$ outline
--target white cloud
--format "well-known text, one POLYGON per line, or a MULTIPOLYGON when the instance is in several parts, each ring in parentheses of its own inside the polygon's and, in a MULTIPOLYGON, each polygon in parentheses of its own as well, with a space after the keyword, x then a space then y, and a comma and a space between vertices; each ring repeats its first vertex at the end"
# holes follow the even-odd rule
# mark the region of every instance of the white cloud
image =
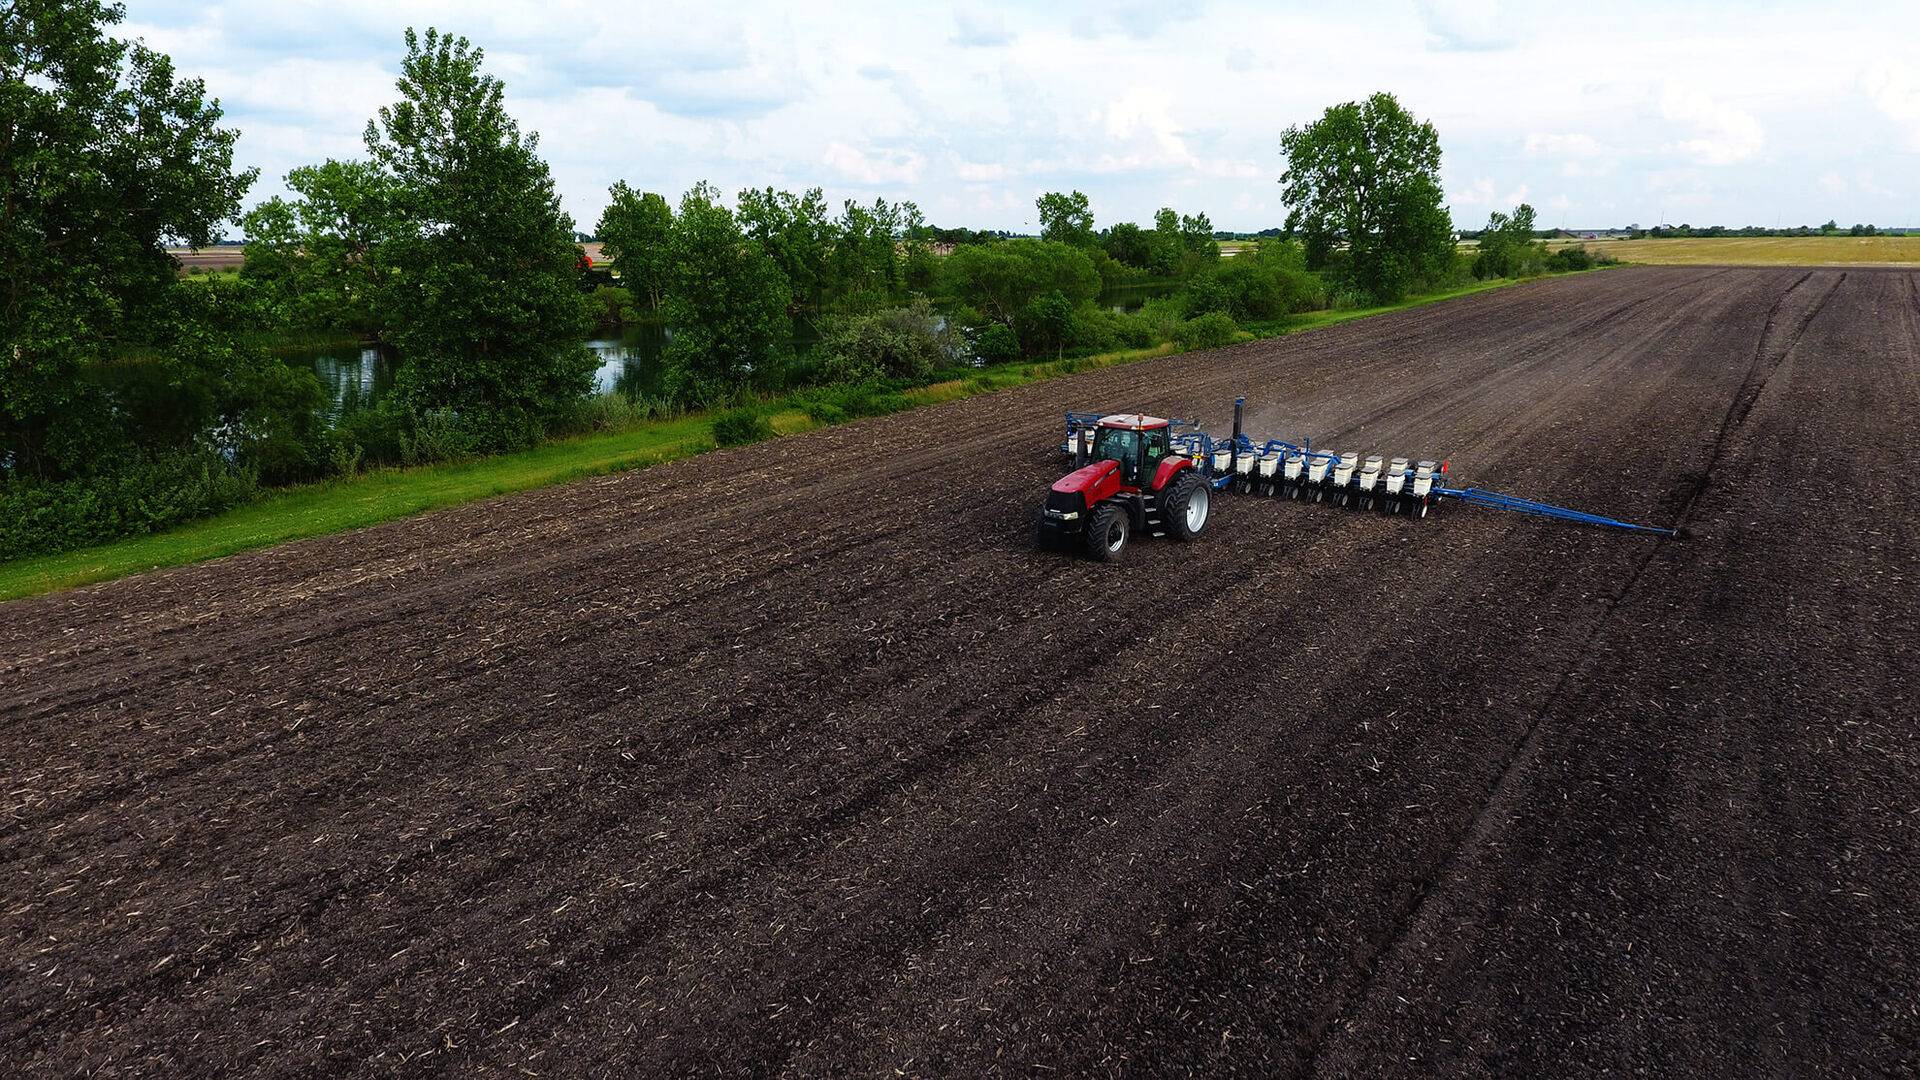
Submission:
POLYGON ((1418 0, 1418 10, 1433 43, 1444 50, 1479 51, 1506 48, 1515 44, 1519 38, 1513 11, 1501 0, 1418 0))
POLYGON ((1509 209, 1528 200, 1531 188, 1523 183, 1503 195, 1498 194, 1498 187, 1491 177, 1480 177, 1464 188, 1455 187, 1448 191, 1449 205, 1458 208, 1485 207, 1492 209, 1509 209))
POLYGON ((1489 206, 1496 203, 1495 184, 1491 178, 1483 177, 1474 181, 1469 187, 1452 189, 1448 193, 1449 204, 1455 207, 1489 206))
POLYGON ((1868 195, 1886 197, 1893 197, 1899 194, 1897 190, 1878 183, 1874 171, 1870 169, 1864 169, 1857 172, 1853 180, 1853 184, 1858 191, 1868 195))
POLYGON ((1911 65, 1897 67, 1886 64, 1879 64, 1870 69, 1862 79, 1862 88, 1877 109, 1900 129, 1910 149, 1920 150, 1920 79, 1911 65))
POLYGON ((1818 181, 1819 188, 1824 193, 1830 195, 1844 195, 1849 189, 1849 184, 1845 177, 1837 172, 1829 170, 1821 175, 1818 181))
POLYGON ((1565 134, 1547 133, 1533 133, 1527 137, 1525 148, 1528 153, 1557 158, 1570 158, 1587 159, 1605 155, 1608 151, 1591 135, 1580 133, 1565 134))
POLYGON ((840 141, 829 143, 821 161, 836 170, 845 179, 864 185, 909 184, 920 180, 925 159, 912 151, 875 154, 866 152, 840 141))
POLYGON ((935 223, 1019 229, 1038 190, 1084 190, 1101 223, 1148 220, 1159 205, 1208 212, 1220 227, 1258 229, 1279 223, 1280 133, 1331 105, 1384 87, 1439 130, 1452 200, 1464 227, 1511 206, 1520 188, 1568 198, 1567 223, 1592 227, 1684 211, 1696 223, 1825 219, 1832 212, 1818 179, 1831 171, 1848 183, 1846 214, 1888 225, 1912 217, 1913 149, 1920 149, 1920 66, 1889 51, 1864 75, 1856 43, 1920 38, 1920 5, 1907 0, 1853 0, 1815 20, 1790 5, 1753 5, 1730 18, 1722 7, 1653 0, 1548 7, 1509 0, 1394 0, 1389 4, 1257 5, 1241 0, 1058 0, 1042 6, 963 0, 928 15, 880 0, 845 0, 831 8, 756 0, 650 0, 645 20, 603 0, 543 0, 537 5, 447 0, 128 0, 134 33, 171 53, 181 74, 204 77, 241 133, 235 163, 263 170, 250 202, 275 194, 288 167, 360 152, 360 132, 376 107, 392 100, 405 26, 450 25, 487 50, 487 69, 505 78, 507 108, 541 139, 564 205, 580 222, 594 221, 615 178, 675 198, 690 185, 824 187, 829 201, 914 198, 935 223))
POLYGON ((1106 108, 1102 117, 1107 134, 1118 143, 1139 145, 1143 151, 1132 156, 1134 160, 1145 162, 1161 161, 1168 164, 1191 164, 1194 160, 1171 116, 1172 106, 1171 97, 1165 89, 1152 86, 1134 86, 1106 108))
POLYGON ((965 47, 991 47, 1009 44, 1013 39, 1003 16, 996 12, 962 9, 954 12, 955 30, 950 39, 953 43, 965 47))
POLYGON ((967 161, 959 161, 955 167, 955 175, 963 181, 970 183, 989 183, 1004 180, 1011 171, 1002 163, 978 163, 967 161))
POLYGON ((1716 100, 1702 91, 1670 83, 1664 91, 1660 104, 1661 114, 1670 121, 1693 129, 1694 137, 1676 142, 1670 147, 1699 164, 1717 166, 1737 164, 1754 158, 1765 145, 1765 131, 1759 121, 1750 114, 1716 100))
POLYGON ((1532 133, 1526 138, 1525 151, 1528 156, 1554 161, 1563 177, 1580 177, 1597 175, 1612 171, 1617 155, 1615 151, 1592 136, 1584 133, 1532 133))

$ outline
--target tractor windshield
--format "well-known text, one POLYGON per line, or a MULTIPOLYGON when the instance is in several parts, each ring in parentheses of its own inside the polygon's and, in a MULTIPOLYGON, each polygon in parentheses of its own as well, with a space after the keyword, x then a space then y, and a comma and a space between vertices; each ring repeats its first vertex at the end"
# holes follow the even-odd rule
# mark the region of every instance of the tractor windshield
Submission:
POLYGON ((1097 430, 1092 453, 1093 460, 1114 460, 1120 465, 1123 482, 1133 485, 1138 483, 1142 433, 1136 430, 1104 427, 1097 430))

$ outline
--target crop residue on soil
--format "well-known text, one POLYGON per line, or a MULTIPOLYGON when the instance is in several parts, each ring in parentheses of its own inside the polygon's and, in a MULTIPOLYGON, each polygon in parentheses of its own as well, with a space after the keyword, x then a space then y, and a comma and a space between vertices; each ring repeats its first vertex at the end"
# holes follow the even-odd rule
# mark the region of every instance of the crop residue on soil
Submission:
POLYGON ((1910 271, 1660 268, 1541 282, 1290 338, 1146 362, 0 608, 0 1063, 24 1075, 518 1075, 1198 1073, 1370 1075, 1881 1074, 1915 1068, 1920 1025, 1917 699, 1920 298, 1910 271), (1030 551, 1027 515, 1056 473, 1062 410, 1094 407, 1225 421, 1240 394, 1322 446, 1451 459, 1461 480, 1633 520, 1685 521, 1701 538, 1681 544, 1453 507, 1421 522, 1229 497, 1198 545, 1145 541, 1107 568, 1030 551))

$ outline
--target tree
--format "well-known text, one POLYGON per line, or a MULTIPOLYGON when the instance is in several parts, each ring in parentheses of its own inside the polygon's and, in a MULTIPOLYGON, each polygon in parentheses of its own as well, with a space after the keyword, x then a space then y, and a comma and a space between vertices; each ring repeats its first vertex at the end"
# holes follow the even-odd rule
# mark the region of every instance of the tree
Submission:
POLYGON ((1054 290, 1034 299, 1022 308, 1016 319, 1016 329, 1024 347, 1031 352, 1053 351, 1057 359, 1063 349, 1072 326, 1074 306, 1059 290, 1054 290))
POLYGON ((1214 238, 1212 224, 1205 212, 1192 215, 1181 215, 1179 233, 1185 252, 1205 263, 1219 259, 1219 246, 1214 238))
POLYGON ((1173 276, 1179 273, 1186 248, 1180 228, 1180 215, 1170 207, 1164 207, 1155 213, 1155 224, 1149 239, 1151 248, 1149 267, 1153 273, 1164 277, 1173 276))
POLYGON ((1088 197, 1077 189, 1069 194, 1050 192, 1041 195, 1035 202, 1042 227, 1042 239, 1084 247, 1094 244, 1094 220, 1088 197))
POLYGON ((982 312, 989 320, 1012 327, 1020 313, 1037 298, 1057 292, 1073 306, 1093 298, 1100 289, 1100 277, 1087 253, 1064 243, 1030 239, 1016 239, 990 245, 967 245, 956 248, 947 258, 942 270, 950 290, 964 302, 982 312))
POLYGON ((670 262, 664 312, 674 332, 663 358, 668 394, 688 404, 713 405, 732 399, 745 389, 752 374, 785 355, 792 343, 792 326, 788 313, 791 296, 785 275, 759 242, 745 234, 732 212, 718 204, 719 190, 702 181, 683 197, 669 238, 670 262))
POLYGON ((747 235, 757 241, 788 278, 793 303, 816 310, 827 301, 828 263, 837 239, 822 191, 816 187, 800 195, 768 188, 742 190, 737 199, 738 219, 747 235))
POLYGON ((390 178, 369 163, 328 160, 320 165, 295 168, 285 180, 298 199, 271 198, 241 218, 247 241, 242 276, 265 287, 281 306, 280 317, 299 326, 347 330, 373 336, 381 329, 373 306, 386 273, 379 259, 383 242, 393 236, 395 191, 390 178))
POLYGON ((1480 234, 1474 268, 1476 277, 1519 277, 1543 272, 1546 266, 1547 251, 1544 244, 1534 240, 1535 211, 1529 204, 1521 203, 1510 216, 1496 211, 1491 213, 1486 227, 1480 234))
POLYGON ((901 203, 902 225, 902 278, 907 289, 923 294, 932 288, 938 269, 938 262, 933 252, 931 240, 932 229, 927 226, 923 213, 913 201, 901 203))
POLYGON ((1282 177, 1283 197, 1290 209, 1287 228, 1305 240, 1311 269, 1333 265, 1339 244, 1347 245, 1343 272, 1354 284, 1378 300, 1396 299, 1420 284, 1438 279, 1451 267, 1454 247, 1439 180, 1440 148, 1433 125, 1415 120, 1390 93, 1377 93, 1364 101, 1332 106, 1315 123, 1291 128, 1281 137, 1288 168, 1282 177))
POLYGON ((1138 269, 1146 269, 1149 265, 1152 250, 1149 235, 1135 223, 1123 222, 1109 227, 1102 236, 1102 246, 1109 256, 1119 263, 1138 269))
POLYGON ((485 54, 466 40, 429 29, 423 37, 408 29, 397 104, 381 108, 364 135, 372 161, 393 186, 397 225, 381 256, 390 271, 378 303, 399 359, 394 394, 416 413, 450 408, 480 448, 496 449, 525 444, 541 435, 545 422, 592 391, 597 360, 580 341, 590 323, 589 304, 578 286, 579 256, 571 219, 562 211, 547 166, 537 153, 537 135, 522 132, 503 107, 501 81, 480 71, 485 54))
POLYGON ((142 341, 155 316, 177 307, 178 266, 165 250, 167 243, 209 244, 221 222, 233 217, 256 173, 231 169, 235 130, 218 126, 223 113, 199 80, 177 80, 167 56, 107 36, 106 28, 122 20, 123 8, 90 0, 15 0, 0 7, 0 260, 0 474, 56 480, 98 467, 126 434, 110 393, 82 372, 142 341))
POLYGON ((836 230, 830 267, 832 289, 841 299, 851 301, 857 306, 869 306, 898 294, 902 281, 902 270, 897 243, 902 225, 902 207, 888 204, 884 199, 876 199, 871 208, 861 206, 850 200, 843 203, 843 213, 834 223, 836 230))
POLYGON ((597 224, 596 232, 623 285, 636 300, 645 299, 653 310, 659 311, 669 262, 668 244, 672 226, 672 211, 663 196, 652 192, 636 193, 623 181, 618 181, 609 190, 610 200, 597 224))

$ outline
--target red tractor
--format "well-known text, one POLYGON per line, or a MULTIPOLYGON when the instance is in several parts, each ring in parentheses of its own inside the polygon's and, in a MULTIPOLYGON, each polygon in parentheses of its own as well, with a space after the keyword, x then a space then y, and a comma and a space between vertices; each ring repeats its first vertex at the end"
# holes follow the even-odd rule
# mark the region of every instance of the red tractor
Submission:
POLYGON ((1183 542, 1196 538, 1207 525, 1213 484, 1195 468, 1193 459, 1172 447, 1172 421, 1138 414, 1102 415, 1091 427, 1091 446, 1084 427, 1074 437, 1075 470, 1054 483, 1035 525, 1036 543, 1043 549, 1084 551, 1089 558, 1103 563, 1118 557, 1136 532, 1166 535, 1183 542))

